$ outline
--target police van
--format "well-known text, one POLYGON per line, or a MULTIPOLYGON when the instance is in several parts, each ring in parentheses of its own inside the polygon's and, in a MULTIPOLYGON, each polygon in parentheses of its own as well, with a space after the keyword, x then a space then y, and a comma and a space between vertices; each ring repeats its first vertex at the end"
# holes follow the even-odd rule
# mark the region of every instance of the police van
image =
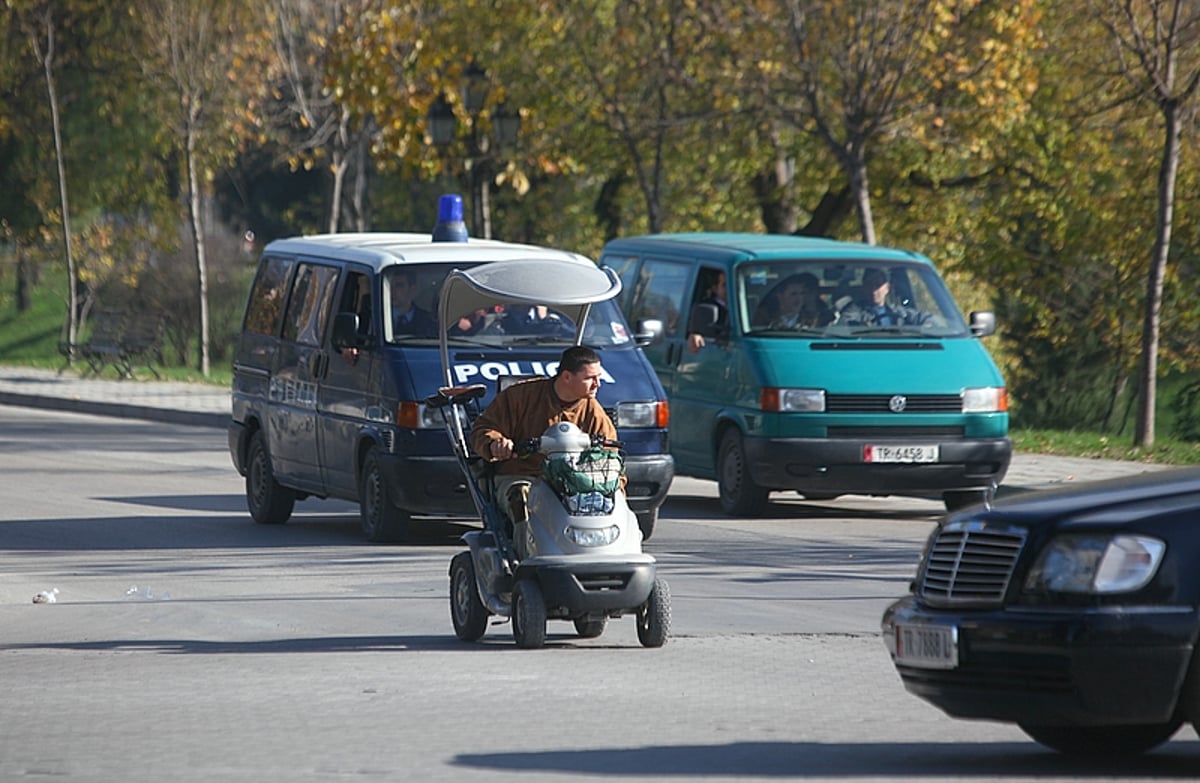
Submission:
MULTIPOLYGON (((560 353, 574 342, 577 325, 551 308, 524 305, 468 313, 436 314, 440 286, 450 272, 500 260, 534 258, 595 266, 593 261, 568 251, 465 237, 461 198, 452 195, 439 202, 439 224, 433 233, 351 233, 280 239, 265 247, 248 299, 233 366, 232 411, 228 440, 233 463, 244 478, 248 508, 255 522, 270 524, 288 521, 296 501, 310 496, 358 502, 363 535, 372 542, 404 541, 414 518, 474 516, 474 509, 439 412, 427 409, 423 401, 446 384, 439 352, 439 323, 446 326, 454 385, 485 383, 492 398, 505 378, 555 374, 560 353)), ((674 473, 668 445, 669 412, 663 388, 613 301, 594 304, 584 325, 583 342, 601 355, 603 376, 598 398, 613 420, 627 453, 628 499, 646 539, 651 536, 674 473)))
POLYGON ((630 324, 656 335, 644 348, 666 391, 677 426, 672 432, 671 449, 677 474, 716 480, 722 509, 733 516, 762 514, 772 491, 794 491, 813 501, 846 494, 901 495, 938 498, 950 509, 989 499, 1006 473, 1011 457, 1007 390, 1000 372, 980 340, 995 331, 995 316, 989 311, 974 312, 965 320, 931 261, 917 253, 869 245, 806 237, 709 232, 619 238, 606 244, 599 261, 622 277, 621 305, 630 324))

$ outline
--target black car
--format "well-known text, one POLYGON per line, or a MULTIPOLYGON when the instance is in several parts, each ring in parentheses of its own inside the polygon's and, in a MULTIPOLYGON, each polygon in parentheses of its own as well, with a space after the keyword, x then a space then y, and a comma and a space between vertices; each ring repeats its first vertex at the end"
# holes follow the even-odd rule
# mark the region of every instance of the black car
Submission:
POLYGON ((909 595, 888 607, 882 619, 883 638, 906 688, 954 717, 1014 722, 1037 742, 1067 754, 1128 755, 1145 752, 1168 740, 1185 721, 1200 729, 1200 505, 1200 469, 1188 467, 1046 491, 1028 492, 947 515, 930 537, 909 595))

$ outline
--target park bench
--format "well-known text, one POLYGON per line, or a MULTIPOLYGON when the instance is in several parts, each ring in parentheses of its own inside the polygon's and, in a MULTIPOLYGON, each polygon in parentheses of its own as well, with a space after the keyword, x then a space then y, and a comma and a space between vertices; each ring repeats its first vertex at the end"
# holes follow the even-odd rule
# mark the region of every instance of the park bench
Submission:
POLYGON ((162 364, 162 347, 167 321, 165 314, 130 314, 120 311, 101 310, 94 313, 90 337, 86 341, 73 345, 62 343, 59 350, 69 357, 73 354, 88 364, 88 373, 99 376, 108 365, 113 367, 121 378, 134 378, 136 366, 143 366, 151 370, 155 377, 162 379, 154 363, 162 364))

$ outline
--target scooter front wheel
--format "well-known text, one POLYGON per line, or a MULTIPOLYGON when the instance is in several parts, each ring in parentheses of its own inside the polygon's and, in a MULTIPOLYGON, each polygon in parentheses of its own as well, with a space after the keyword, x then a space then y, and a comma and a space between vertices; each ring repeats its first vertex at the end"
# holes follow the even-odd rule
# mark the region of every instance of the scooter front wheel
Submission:
POLYGON ((455 632, 460 640, 468 642, 475 642, 485 634, 489 613, 479 596, 474 565, 470 552, 461 552, 452 559, 450 570, 450 603, 451 617, 455 632))
POLYGON ((539 584, 533 579, 525 578, 518 581, 514 587, 512 595, 512 627, 514 638, 518 647, 524 649, 538 649, 544 644, 546 633, 547 612, 544 597, 539 584))
POLYGON ((637 617, 637 632, 640 643, 645 647, 654 648, 663 646, 669 637, 671 621, 671 603, 669 587, 665 580, 656 578, 650 594, 645 604, 638 608, 637 617))

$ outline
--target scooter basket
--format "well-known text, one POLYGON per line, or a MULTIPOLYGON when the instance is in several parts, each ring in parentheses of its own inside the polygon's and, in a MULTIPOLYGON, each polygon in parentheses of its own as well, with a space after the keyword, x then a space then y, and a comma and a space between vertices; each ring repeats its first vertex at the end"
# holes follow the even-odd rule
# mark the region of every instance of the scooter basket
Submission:
POLYGON ((613 496, 620 485, 620 478, 624 463, 621 454, 595 446, 576 455, 553 455, 545 461, 543 468, 543 479, 564 502, 569 512, 573 514, 599 514, 611 512, 613 496))

